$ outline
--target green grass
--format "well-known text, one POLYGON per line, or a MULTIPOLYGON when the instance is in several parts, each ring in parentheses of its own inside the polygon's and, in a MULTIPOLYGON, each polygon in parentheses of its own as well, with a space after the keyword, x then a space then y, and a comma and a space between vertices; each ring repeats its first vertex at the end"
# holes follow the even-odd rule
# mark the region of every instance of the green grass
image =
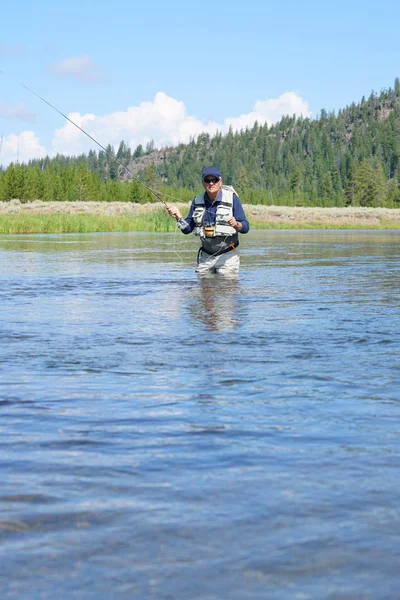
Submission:
POLYGON ((133 216, 105 216, 82 214, 84 215, 54 214, 6 214, 0 215, 0 234, 56 233, 78 233, 140 231, 167 232, 176 230, 175 220, 168 216, 165 210, 157 210, 150 213, 133 216))
MULTIPOLYGON (((157 209, 152 212, 144 213, 134 216, 104 216, 85 214, 74 215, 64 214, 0 214, 0 234, 66 233, 118 232, 131 231, 170 232, 176 231, 175 220, 169 217, 164 209, 157 209)), ((275 222, 251 220, 251 229, 400 229, 400 222, 394 221, 385 221, 367 225, 355 223, 287 222, 275 222)))

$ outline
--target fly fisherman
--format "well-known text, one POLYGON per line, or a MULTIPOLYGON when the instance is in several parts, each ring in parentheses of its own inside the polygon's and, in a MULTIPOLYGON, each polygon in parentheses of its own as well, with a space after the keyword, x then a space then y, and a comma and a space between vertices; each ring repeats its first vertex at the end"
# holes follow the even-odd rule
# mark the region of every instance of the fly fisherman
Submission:
POLYGON ((170 216, 176 218, 178 226, 185 235, 192 232, 200 237, 202 246, 199 250, 196 273, 203 276, 214 273, 229 275, 238 273, 240 261, 239 256, 239 233, 246 234, 249 230, 249 225, 239 198, 232 187, 222 185, 222 177, 219 168, 215 166, 210 166, 202 169, 202 183, 205 191, 197 195, 192 202, 188 216, 184 219, 176 206, 167 203, 167 210, 170 216))

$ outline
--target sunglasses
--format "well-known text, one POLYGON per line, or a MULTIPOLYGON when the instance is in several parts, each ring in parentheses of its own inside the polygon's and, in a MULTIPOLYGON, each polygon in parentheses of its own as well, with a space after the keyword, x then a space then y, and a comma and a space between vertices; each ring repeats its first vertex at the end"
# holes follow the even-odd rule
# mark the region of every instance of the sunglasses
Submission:
POLYGON ((203 181, 207 184, 214 184, 218 182, 220 178, 212 177, 214 178, 204 178, 203 181))

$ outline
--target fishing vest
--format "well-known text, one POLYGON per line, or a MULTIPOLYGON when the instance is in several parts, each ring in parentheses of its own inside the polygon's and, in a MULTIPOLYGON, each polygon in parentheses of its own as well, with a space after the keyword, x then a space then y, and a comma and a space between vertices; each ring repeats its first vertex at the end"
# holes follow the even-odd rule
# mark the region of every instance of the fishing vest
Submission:
MULTIPOLYGON (((221 187, 222 193, 222 198, 217 207, 215 225, 213 237, 220 236, 230 236, 234 235, 238 232, 228 224, 228 219, 233 216, 233 195, 236 191, 230 186, 223 186, 221 187)), ((194 200, 195 208, 193 214, 193 219, 195 226, 193 230, 194 235, 197 235, 204 239, 210 237, 205 235, 204 222, 204 217, 206 210, 204 196, 204 192, 197 195, 194 200)))

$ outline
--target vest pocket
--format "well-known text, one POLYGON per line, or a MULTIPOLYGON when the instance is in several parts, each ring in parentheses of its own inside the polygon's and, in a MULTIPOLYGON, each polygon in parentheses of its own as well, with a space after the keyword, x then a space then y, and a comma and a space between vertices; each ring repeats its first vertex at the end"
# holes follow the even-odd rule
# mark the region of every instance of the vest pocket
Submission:
POLYGON ((203 207, 199 207, 195 209, 193 215, 193 219, 196 225, 200 226, 202 223, 203 218, 205 210, 205 208, 203 207))
POLYGON ((226 208, 221 206, 217 211, 216 216, 216 223, 225 224, 227 224, 227 222, 231 215, 231 212, 229 208, 226 208))

